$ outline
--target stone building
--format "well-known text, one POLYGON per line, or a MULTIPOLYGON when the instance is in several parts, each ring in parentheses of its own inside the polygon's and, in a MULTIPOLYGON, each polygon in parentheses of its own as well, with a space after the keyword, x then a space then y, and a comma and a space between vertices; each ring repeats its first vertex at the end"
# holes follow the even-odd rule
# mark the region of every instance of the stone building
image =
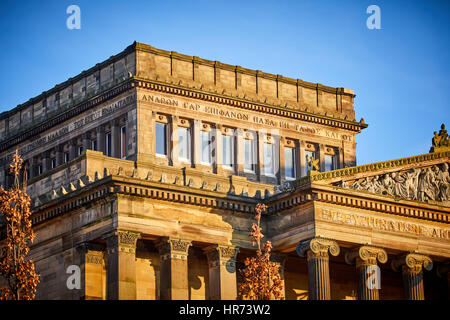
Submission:
POLYGON ((356 167, 355 135, 368 126, 354 117, 354 90, 331 87, 157 49, 143 43, 134 43, 122 52, 11 110, 0 114, 0 183, 7 187, 13 183, 7 169, 16 148, 24 159, 29 193, 32 199, 35 240, 30 254, 41 277, 37 299, 235 299, 243 261, 255 252, 248 235, 257 202, 269 206, 262 219, 263 233, 274 245, 273 261, 280 265, 286 299, 431 299, 448 298, 449 283, 448 260, 450 256, 448 138, 444 127, 434 139, 435 147, 427 154, 356 167), (73 265, 80 267, 81 289, 69 289, 67 269, 73 265))

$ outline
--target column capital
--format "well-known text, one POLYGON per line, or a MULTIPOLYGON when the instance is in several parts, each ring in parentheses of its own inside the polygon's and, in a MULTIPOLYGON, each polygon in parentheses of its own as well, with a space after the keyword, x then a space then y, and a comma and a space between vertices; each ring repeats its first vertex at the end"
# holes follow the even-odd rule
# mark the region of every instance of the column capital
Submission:
POLYGON ((377 261, 381 263, 386 263, 388 259, 388 255, 384 249, 377 247, 364 245, 345 253, 345 261, 349 264, 355 264, 376 265, 377 261))
POLYGON ((104 235, 103 237, 106 241, 108 254, 112 253, 118 248, 117 250, 131 253, 135 253, 137 240, 141 237, 140 233, 134 231, 120 230, 116 230, 111 232, 104 235))
MULTIPOLYGON (((306 257, 307 252, 311 252, 317 256, 328 256, 329 251, 333 256, 337 256, 340 252, 340 248, 336 241, 327 238, 319 237, 314 238, 300 242, 297 246, 296 250, 297 254, 301 257, 306 257)), ((309 253, 308 256, 309 258, 309 253)))
POLYGON ((97 133, 105 133, 105 127, 101 125, 101 126, 96 127, 95 129, 97 133))
POLYGON ((216 245, 209 246, 203 249, 206 255, 208 260, 208 264, 212 267, 220 265, 228 265, 235 268, 236 257, 240 249, 233 246, 228 245, 224 245, 214 244, 216 245))
POLYGON ((432 260, 428 256, 418 253, 413 253, 403 254, 392 261, 391 264, 392 269, 397 272, 401 269, 403 273, 407 272, 420 273, 424 267, 428 272, 433 268, 433 264, 432 260))
POLYGON ((162 259, 165 260, 170 258, 181 259, 186 260, 187 259, 189 247, 192 245, 192 241, 180 239, 168 237, 163 237, 156 245, 156 246, 160 254, 162 259))

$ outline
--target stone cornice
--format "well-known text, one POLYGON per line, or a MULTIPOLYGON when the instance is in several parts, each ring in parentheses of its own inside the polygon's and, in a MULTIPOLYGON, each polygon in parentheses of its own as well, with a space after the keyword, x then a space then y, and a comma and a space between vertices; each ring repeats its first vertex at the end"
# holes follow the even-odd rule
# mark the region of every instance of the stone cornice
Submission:
POLYGON ((293 182, 293 187, 297 188, 307 184, 324 180, 329 180, 342 177, 347 177, 362 173, 371 173, 376 174, 377 171, 382 170, 388 170, 402 167, 403 166, 414 164, 419 164, 425 161, 429 161, 433 160, 442 159, 450 157, 450 151, 443 152, 431 153, 409 157, 374 163, 330 171, 324 172, 320 172, 301 178, 293 182))
POLYGON ((365 123, 336 118, 311 112, 295 110, 279 105, 272 105, 262 102, 256 102, 240 96, 227 95, 225 92, 220 93, 215 91, 213 92, 207 92, 205 88, 188 87, 170 82, 166 82, 138 77, 134 77, 137 87, 148 89, 159 92, 167 93, 201 100, 216 103, 227 105, 243 109, 250 110, 283 117, 329 126, 341 129, 349 130, 355 132, 359 132, 363 129, 369 127, 365 123))

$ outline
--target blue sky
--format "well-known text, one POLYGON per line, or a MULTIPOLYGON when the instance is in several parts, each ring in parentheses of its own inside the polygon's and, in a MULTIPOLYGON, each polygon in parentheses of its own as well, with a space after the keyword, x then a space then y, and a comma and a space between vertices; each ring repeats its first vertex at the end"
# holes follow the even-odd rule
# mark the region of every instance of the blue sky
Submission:
POLYGON ((356 94, 355 105, 357 119, 364 118, 369 127, 357 136, 357 164, 362 164, 427 153, 429 149, 434 131, 438 130, 441 123, 450 124, 449 108, 450 92, 449 76, 450 58, 449 47, 450 1, 362 1, 326 1, 322 0, 288 1, 85 1, 2 1, 0 3, 0 99, 0 112, 10 109, 121 51, 135 40, 155 47, 294 78, 326 85, 354 89, 356 94), (369 30, 366 26, 366 8, 373 3, 381 8, 381 30, 369 30), (69 30, 66 26, 67 15, 66 8, 73 3, 81 8, 81 30, 69 30))

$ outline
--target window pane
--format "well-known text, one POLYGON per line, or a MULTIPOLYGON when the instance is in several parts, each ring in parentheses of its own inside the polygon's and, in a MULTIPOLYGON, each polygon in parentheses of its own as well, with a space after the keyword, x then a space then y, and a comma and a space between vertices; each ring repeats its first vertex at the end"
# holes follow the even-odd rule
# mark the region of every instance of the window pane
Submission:
POLYGON ((330 171, 335 169, 334 166, 334 156, 330 155, 325 155, 325 159, 324 157, 325 163, 325 171, 330 171))
POLYGON ((126 127, 122 127, 121 130, 121 157, 122 159, 126 158, 126 127))
POLYGON ((165 124, 160 123, 156 123, 155 131, 156 143, 156 154, 167 156, 167 125, 165 124))
POLYGON ((222 152, 223 157, 222 162, 223 166, 232 167, 233 167, 233 147, 234 149, 233 142, 233 136, 227 135, 223 137, 222 142, 223 150, 223 154, 222 152))
POLYGON ((111 156, 111 133, 107 133, 106 136, 106 154, 107 156, 111 156))
POLYGON ((288 178, 295 178, 295 153, 293 148, 285 148, 285 176, 288 178))
POLYGON ((201 162, 209 164, 211 164, 211 137, 210 132, 206 131, 201 131, 201 162))
POLYGON ((245 170, 254 171, 253 158, 253 140, 244 139, 244 168, 245 170))
POLYGON ((265 175, 273 175, 274 173, 274 166, 273 161, 274 157, 273 155, 274 151, 273 144, 265 143, 264 144, 264 171, 265 175))
POLYGON ((178 145, 179 159, 182 160, 186 161, 190 161, 190 130, 187 128, 179 127, 178 130, 178 145))

